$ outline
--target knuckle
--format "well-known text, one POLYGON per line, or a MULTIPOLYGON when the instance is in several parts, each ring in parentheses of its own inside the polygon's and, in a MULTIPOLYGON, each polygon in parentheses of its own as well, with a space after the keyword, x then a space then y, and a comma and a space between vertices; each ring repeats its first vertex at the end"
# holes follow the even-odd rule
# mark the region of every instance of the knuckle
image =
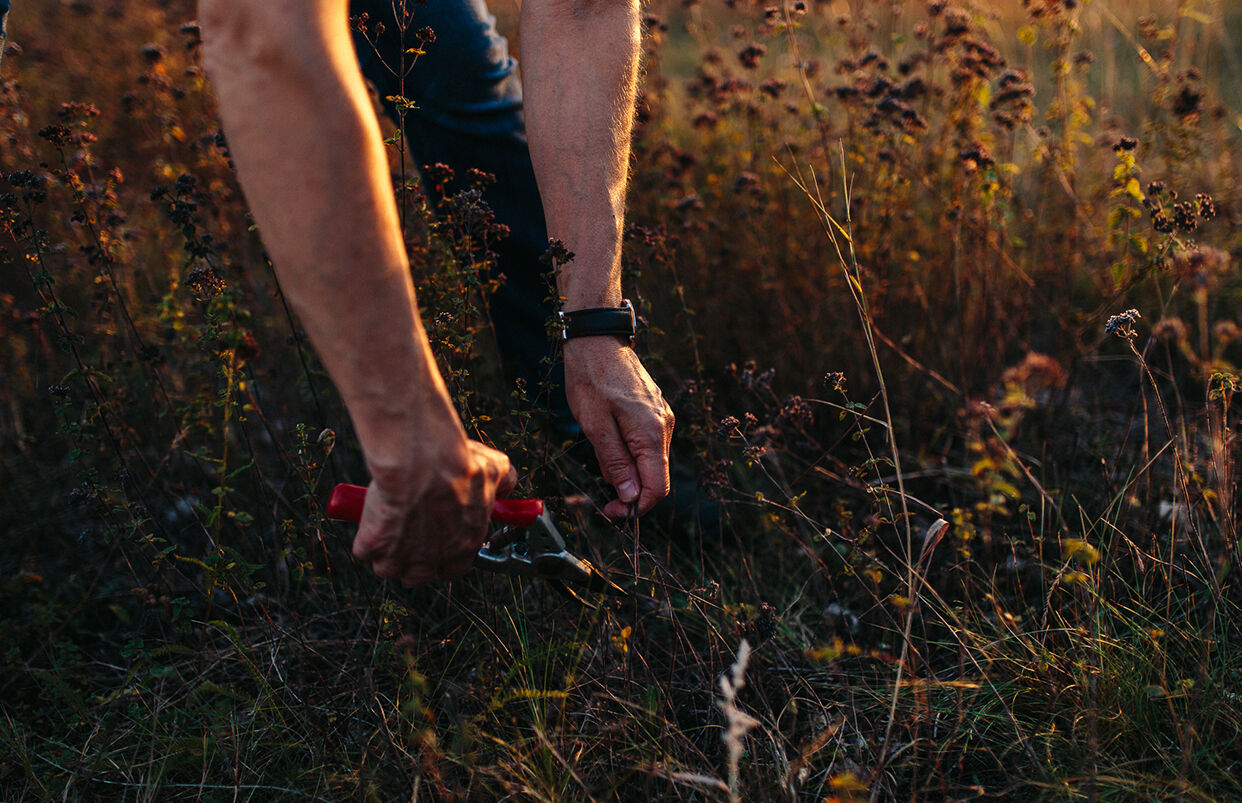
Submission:
POLYGON ((644 452, 658 452, 662 451, 664 440, 664 434, 663 430, 649 430, 644 431, 636 440, 634 446, 638 449, 644 452))

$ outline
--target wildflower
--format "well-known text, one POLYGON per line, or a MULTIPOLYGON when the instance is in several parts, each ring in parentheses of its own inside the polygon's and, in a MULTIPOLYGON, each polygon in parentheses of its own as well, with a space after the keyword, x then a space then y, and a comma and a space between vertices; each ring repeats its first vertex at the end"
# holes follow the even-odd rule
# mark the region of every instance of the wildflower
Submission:
POLYGON ((1114 147, 1114 152, 1125 152, 1132 151, 1137 147, 1138 141, 1134 137, 1123 136, 1114 147))
POLYGON ((656 15, 648 13, 644 16, 643 21, 644 28, 648 33, 665 32, 669 30, 669 26, 665 23, 656 15))
POLYGON ((62 147, 68 144, 72 139, 72 130, 67 126, 60 124, 51 124, 39 130, 38 135, 42 138, 47 140, 57 147, 62 147))
POLYGON ((1192 233, 1198 228, 1198 222, 1195 205, 1190 202, 1183 202, 1173 205, 1174 213, 1173 222, 1176 228, 1181 231, 1187 233, 1192 233))
POLYGON ((96 117, 100 116, 100 112, 98 108, 92 104, 80 102, 66 102, 61 104, 57 112, 57 116, 70 121, 96 117))
POLYGON ((178 31, 183 35, 187 37, 186 50, 192 50, 201 44, 201 29, 197 22, 192 21, 182 24, 178 31))
POLYGON ((744 193, 755 194, 759 192, 760 188, 759 186, 760 182, 759 176, 752 172, 747 171, 743 171, 736 177, 733 189, 735 193, 739 194, 744 193))
POLYGON ((1198 245, 1192 248, 1181 249, 1174 254, 1174 266, 1180 278, 1193 280, 1200 285, 1205 285, 1215 276, 1227 274, 1230 268, 1230 257, 1228 253, 1220 249, 1209 246, 1198 245))
POLYGON ((959 153, 959 157, 968 172, 973 172, 978 169, 987 169, 995 165, 995 163, 986 147, 980 143, 975 143, 959 153))
POLYGON ((878 76, 865 93, 870 98, 876 98, 885 93, 893 86, 892 82, 882 76, 878 76))
POLYGON ((1194 114, 1198 113, 1201 99, 1201 93, 1196 89, 1189 85, 1183 85, 1173 101, 1172 110, 1178 117, 1184 118, 1194 114))
POLYGON ((1226 320, 1217 322, 1213 327, 1213 336, 1222 347, 1242 339, 1242 329, 1235 322, 1226 320))
POLYGON ((760 60, 766 53, 766 47, 759 43, 751 43, 738 53, 739 60, 746 69, 757 69, 760 60))
POLYGON ((173 200, 169 206, 169 217, 172 222, 180 226, 185 226, 192 225, 193 221, 193 214, 197 208, 197 204, 193 201, 179 200, 173 200))
POLYGON ((925 82, 921 77, 916 76, 899 86, 896 90, 897 95, 906 100, 912 100, 920 97, 926 94, 927 88, 925 82))
POLYGON ((945 27, 944 34, 945 38, 958 37, 968 32, 970 28, 970 17, 965 11, 957 8, 949 8, 947 12, 944 16, 945 22, 945 27))
POLYGON ((187 173, 183 173, 179 175, 174 184, 174 189, 177 194, 183 195, 191 193, 197 188, 197 177, 187 173))
POLYGON ((845 392, 846 382, 846 375, 842 372, 826 372, 822 379, 824 386, 837 392, 845 392))
POLYGON ((785 82, 779 79, 774 78, 766 81, 760 85, 760 91, 764 94, 777 99, 787 86, 785 82))
POLYGON ((1129 339, 1135 336, 1133 325, 1138 318, 1142 318, 1138 310, 1133 308, 1121 313, 1110 317, 1106 323, 1105 330, 1106 334, 1112 334, 1129 339))
POLYGON ((563 241, 553 238, 549 240, 548 247, 544 254, 540 256, 540 261, 551 268, 555 269, 567 264, 574 259, 575 254, 567 249, 563 241))
POLYGON ((1058 361, 1048 355, 1032 351, 1027 354, 1021 363, 1006 370, 1002 375, 1002 381, 1007 385, 1013 384, 1022 386, 1030 396, 1044 389, 1064 387, 1067 377, 1065 370, 1058 361))
POLYGON ((1206 193, 1198 193, 1195 197, 1195 201, 1198 208, 1199 215, 1204 221, 1214 219, 1216 215, 1216 208, 1212 196, 1206 193))
POLYGON ((1153 326, 1152 331, 1153 336, 1163 340, 1185 341, 1187 338, 1187 328, 1184 322, 1180 318, 1173 317, 1171 318, 1164 318, 1160 320, 1153 326))
POLYGON ((141 48, 140 52, 144 59, 151 63, 157 63, 163 59, 166 54, 164 48, 157 44, 153 43, 148 43, 141 48))
POLYGON ((186 283, 192 290, 196 300, 203 302, 207 301, 223 293, 228 286, 209 264, 192 269, 186 277, 186 283))
POLYGON ((889 68, 889 63, 878 51, 872 50, 866 53, 858 62, 859 67, 875 66, 873 67, 880 71, 887 71, 889 68))
POLYGON ((767 602, 761 602, 752 620, 748 606, 739 610, 735 620, 743 638, 752 644, 757 646, 767 641, 776 635, 778 623, 776 608, 767 602))
POLYGON ((813 421, 813 413, 811 407, 800 395, 790 395, 777 415, 779 420, 796 428, 803 428, 810 425, 813 421))
POLYGON ((454 175, 452 168, 445 164, 437 162, 431 165, 425 165, 422 172, 423 176, 428 183, 433 186, 437 193, 444 194, 446 186, 453 181, 454 175))
POLYGON ((719 117, 714 112, 706 111, 695 116, 692 121, 693 127, 697 129, 704 128, 711 129, 715 128, 719 121, 719 117))

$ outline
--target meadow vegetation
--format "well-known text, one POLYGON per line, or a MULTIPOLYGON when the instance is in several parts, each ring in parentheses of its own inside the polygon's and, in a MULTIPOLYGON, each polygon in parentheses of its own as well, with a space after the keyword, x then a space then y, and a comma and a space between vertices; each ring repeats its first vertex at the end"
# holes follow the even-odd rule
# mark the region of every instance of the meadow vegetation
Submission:
POLYGON ((486 312, 490 242, 505 235, 474 191, 489 177, 413 169, 389 140, 420 303, 446 379, 470 430, 510 454, 522 475, 519 493, 546 498, 569 541, 633 594, 575 601, 544 585, 475 572, 450 584, 410 590, 379 581, 349 556, 352 527, 323 517, 331 484, 366 479, 346 414, 282 296, 237 188, 198 54, 192 1, 18 3, 0 75, 0 797, 9 800, 694 800, 1236 799, 1242 795, 1242 605, 1232 401, 1241 388, 1242 286, 1232 261, 1241 252, 1242 12, 1222 0, 826 1, 658 0, 645 7, 644 78, 635 143, 624 285, 648 326, 638 345, 677 413, 673 502, 637 523, 604 520, 605 489, 498 366, 486 312))

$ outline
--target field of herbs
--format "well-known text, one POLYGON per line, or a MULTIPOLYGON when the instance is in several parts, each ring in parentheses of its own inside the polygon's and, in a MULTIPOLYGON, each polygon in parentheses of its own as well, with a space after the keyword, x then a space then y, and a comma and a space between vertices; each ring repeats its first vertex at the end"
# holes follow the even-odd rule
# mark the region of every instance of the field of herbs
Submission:
MULTIPOLYGON (((497 801, 1228 800, 1242 798, 1242 581, 1232 399, 1242 390, 1242 235, 1242 8, 1226 0, 771 0, 654 0, 647 6, 624 281, 647 326, 637 346, 675 411, 674 500, 637 522, 605 520, 603 484, 499 365, 480 271, 491 226, 468 177, 416 171, 389 140, 420 304, 443 371, 470 431, 513 457, 521 495, 545 498, 568 541, 631 593, 573 600, 543 583, 480 573, 414 591, 378 580, 348 552, 354 527, 324 518, 332 484, 367 479, 349 421, 283 295, 246 212, 202 70, 192 1, 20 0, 0 70, 0 800, 404 800, 497 801), (429 200, 422 175, 448 186, 448 198, 429 200)), ((517 3, 494 8, 512 32, 517 3)))

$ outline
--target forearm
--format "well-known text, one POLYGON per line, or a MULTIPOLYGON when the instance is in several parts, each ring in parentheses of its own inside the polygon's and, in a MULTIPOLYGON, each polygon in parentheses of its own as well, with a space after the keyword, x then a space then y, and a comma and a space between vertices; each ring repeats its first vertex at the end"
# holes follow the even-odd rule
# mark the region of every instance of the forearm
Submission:
POLYGON ((399 467, 403 452, 429 419, 457 424, 418 315, 379 130, 348 38, 346 0, 299 2, 235 3, 205 0, 200 5, 206 50, 205 58, 243 190, 286 293, 349 408, 373 471, 399 467))
POLYGON ((562 270, 557 283, 567 309, 620 305, 620 253, 639 48, 639 20, 636 0, 527 0, 521 12, 523 83, 530 150, 551 237, 562 241, 577 257, 562 270))

